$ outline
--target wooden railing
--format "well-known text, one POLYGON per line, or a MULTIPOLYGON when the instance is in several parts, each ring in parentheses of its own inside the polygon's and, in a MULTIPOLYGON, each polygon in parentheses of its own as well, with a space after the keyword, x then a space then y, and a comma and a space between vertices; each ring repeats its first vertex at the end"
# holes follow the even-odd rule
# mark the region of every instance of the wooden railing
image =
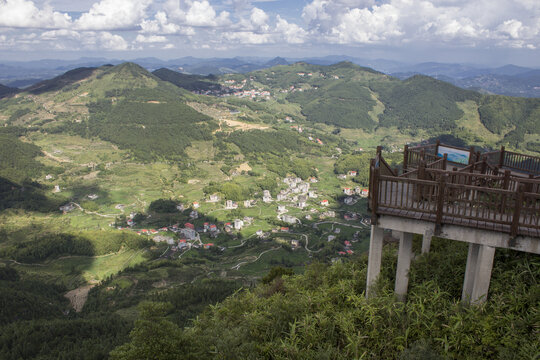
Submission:
MULTIPOLYGON (((453 173, 454 179, 446 172, 440 172, 436 181, 382 175, 375 169, 372 189, 371 208, 375 217, 372 221, 376 225, 376 214, 389 212, 402 215, 425 220, 436 223, 436 229, 446 223, 477 227, 506 232, 513 236, 530 234, 527 229, 540 229, 540 193, 530 192, 525 191, 527 183, 523 183, 519 185, 518 191, 504 189, 495 187, 496 182, 490 187, 477 186, 474 181, 469 185, 470 179, 466 179, 462 173, 453 173)), ((538 188, 540 182, 536 180, 529 180, 528 185, 538 188)), ((502 181, 505 179, 492 179, 502 181)))
POLYGON ((410 149, 406 146, 404 150, 403 174, 399 175, 383 158, 381 148, 377 148, 377 157, 370 163, 369 206, 372 211, 372 223, 376 225, 378 215, 389 212, 415 218, 419 218, 436 223, 436 230, 445 223, 484 228, 510 233, 512 237, 519 235, 540 236, 540 162, 540 158, 508 152, 504 150, 482 154, 471 149, 469 164, 463 167, 446 170, 449 163, 446 156, 442 157, 436 155, 439 143, 434 146, 426 146, 410 149), (501 167, 529 171, 528 175, 518 176, 510 170, 501 167))
POLYGON ((540 158, 535 156, 528 155, 507 151, 506 152, 503 147, 502 153, 503 157, 502 167, 510 168, 519 171, 536 174, 540 174, 540 158))

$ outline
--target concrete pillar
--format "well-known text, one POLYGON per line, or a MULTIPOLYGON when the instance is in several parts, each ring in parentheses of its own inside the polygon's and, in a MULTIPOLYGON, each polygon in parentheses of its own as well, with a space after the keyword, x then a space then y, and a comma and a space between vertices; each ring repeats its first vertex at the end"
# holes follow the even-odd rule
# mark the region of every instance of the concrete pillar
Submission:
POLYGON ((462 300, 466 303, 472 303, 479 304, 486 301, 489 287, 493 264, 495 251, 495 247, 491 247, 486 245, 474 244, 469 244, 469 249, 462 295, 462 300))
POLYGON ((375 225, 371 225, 371 232, 369 252, 367 275, 366 292, 366 297, 373 296, 373 292, 371 288, 375 283, 377 279, 380 272, 381 264, 382 260, 383 238, 383 229, 375 225))
POLYGON ((462 301, 468 303, 472 296, 472 290, 473 290, 476 267, 478 258, 478 254, 480 245, 478 244, 469 243, 469 246, 467 260, 465 274, 462 292, 462 301))
POLYGON ((495 250, 497 248, 484 245, 481 245, 479 250, 478 257, 475 274, 475 279, 471 299, 472 303, 479 304, 485 302, 487 299, 488 292, 493 265, 495 250))
POLYGON ((431 252, 430 251, 430 247, 433 235, 433 229, 426 229, 423 235, 422 246, 422 254, 431 252))
POLYGON ((395 288, 395 292, 400 300, 404 300, 406 296, 407 292, 409 277, 409 273, 412 256, 413 254, 412 250, 413 234, 404 232, 401 235, 398 256, 398 260, 396 273, 395 288))

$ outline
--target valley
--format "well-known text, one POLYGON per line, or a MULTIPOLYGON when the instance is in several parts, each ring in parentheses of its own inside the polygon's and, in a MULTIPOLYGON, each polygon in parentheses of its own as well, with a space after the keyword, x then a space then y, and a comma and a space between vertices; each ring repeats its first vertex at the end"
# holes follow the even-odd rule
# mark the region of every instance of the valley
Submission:
MULTIPOLYGON (((179 327, 187 326, 203 309, 237 292, 255 288, 273 268, 279 267, 300 275, 318 264, 355 264, 368 249, 370 229, 367 202, 369 163, 378 145, 383 145, 391 166, 400 167, 403 145, 443 138, 451 144, 493 148, 503 145, 526 153, 539 154, 540 100, 483 95, 420 75, 403 81, 347 62, 326 66, 303 63, 277 66, 245 74, 228 74, 217 77, 182 77, 163 70, 152 73, 133 63, 73 70, 61 76, 33 86, 20 93, 0 99, 0 268, 17 286, 2 277, 0 324, 29 331, 35 321, 56 328, 78 321, 103 327, 110 317, 121 332, 106 348, 108 352, 125 341, 134 321, 146 315, 144 307, 147 301, 163 301, 176 305, 168 314, 179 327), (41 303, 49 304, 46 309, 38 309, 41 303)), ((90 352, 101 344, 89 340, 85 345, 90 352)))

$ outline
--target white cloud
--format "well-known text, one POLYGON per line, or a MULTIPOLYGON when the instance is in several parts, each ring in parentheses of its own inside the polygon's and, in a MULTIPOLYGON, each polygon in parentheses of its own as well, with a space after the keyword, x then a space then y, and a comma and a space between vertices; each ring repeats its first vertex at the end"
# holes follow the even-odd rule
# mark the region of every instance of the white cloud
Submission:
POLYGON ((235 32, 227 32, 223 34, 223 38, 228 41, 235 43, 238 43, 244 45, 257 45, 266 44, 274 42, 272 38, 271 34, 263 34, 257 33, 250 31, 239 31, 235 32))
POLYGON ((402 35, 398 22, 399 14, 398 10, 392 5, 387 4, 380 6, 374 6, 372 10, 365 8, 355 8, 342 15, 341 21, 338 25, 332 28, 332 36, 336 36, 338 43, 368 43, 379 42, 402 35))
POLYGON ((277 18, 276 29, 276 33, 281 36, 286 43, 293 44, 300 44, 305 42, 308 34, 307 31, 302 28, 296 24, 289 23, 284 19, 282 19, 278 14, 277 18))
POLYGON ((102 0, 91 7, 89 11, 83 14, 75 23, 75 28, 81 30, 105 30, 132 29, 138 26, 145 17, 147 8, 151 4, 152 0, 102 0))
POLYGON ((252 9, 250 19, 251 23, 255 28, 263 30, 268 30, 269 28, 268 24, 267 23, 269 19, 269 17, 264 11, 256 7, 252 9))
POLYGON ((212 27, 230 25, 231 23, 230 18, 229 20, 230 13, 226 11, 223 11, 218 15, 211 4, 207 0, 197 1, 187 0, 183 1, 177 0, 169 0, 164 4, 164 8, 171 20, 176 22, 180 25, 199 27, 212 27))
POLYGON ((140 34, 136 37, 135 41, 141 43, 162 43, 167 42, 167 38, 163 36, 159 36, 155 35, 145 36, 140 34))
POLYGON ((107 32, 100 32, 98 36, 98 43, 100 48, 108 50, 113 50, 117 51, 122 50, 128 50, 128 45, 124 38, 118 35, 107 32))
POLYGON ((516 47, 515 40, 520 40, 525 45, 538 44, 538 36, 540 29, 540 1, 526 0, 522 2, 510 2, 502 0, 390 0, 375 3, 371 0, 313 0, 304 7, 302 15, 308 26, 311 38, 323 42, 335 42, 343 44, 368 43, 382 43, 389 45, 401 42, 444 42, 456 45, 471 46, 483 43, 487 45, 497 39, 508 38, 515 42, 511 46, 516 47))
POLYGON ((167 44, 162 47, 162 49, 166 50, 169 49, 173 49, 175 48, 174 44, 170 43, 167 44))
POLYGON ((79 40, 81 39, 81 35, 79 32, 71 30, 65 29, 62 29, 58 30, 54 30, 43 32, 39 37, 43 40, 52 41, 50 40, 65 39, 79 40))
POLYGON ((47 5, 42 9, 37 8, 34 2, 26 0, 0 0, 0 27, 29 28, 61 28, 70 26, 71 22, 71 18, 69 15, 54 11, 51 7, 47 5))

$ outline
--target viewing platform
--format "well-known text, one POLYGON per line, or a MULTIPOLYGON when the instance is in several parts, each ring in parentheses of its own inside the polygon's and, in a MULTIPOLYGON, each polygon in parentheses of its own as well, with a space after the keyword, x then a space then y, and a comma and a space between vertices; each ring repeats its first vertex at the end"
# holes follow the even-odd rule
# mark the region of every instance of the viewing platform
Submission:
POLYGON ((464 241, 470 243, 462 299, 466 302, 483 302, 487 296, 495 248, 504 248, 540 254, 540 158, 508 151, 503 147, 497 151, 481 153, 475 152, 474 148, 466 149, 437 143, 430 145, 411 148, 404 146, 402 172, 392 169, 385 160, 380 147, 370 165, 369 206, 372 212, 372 227, 369 258, 367 295, 379 273, 382 248, 382 231, 386 229, 401 232, 395 292, 403 298, 407 293, 408 273, 412 256, 412 234, 423 234, 422 252, 428 252, 432 235, 452 240, 464 241))

